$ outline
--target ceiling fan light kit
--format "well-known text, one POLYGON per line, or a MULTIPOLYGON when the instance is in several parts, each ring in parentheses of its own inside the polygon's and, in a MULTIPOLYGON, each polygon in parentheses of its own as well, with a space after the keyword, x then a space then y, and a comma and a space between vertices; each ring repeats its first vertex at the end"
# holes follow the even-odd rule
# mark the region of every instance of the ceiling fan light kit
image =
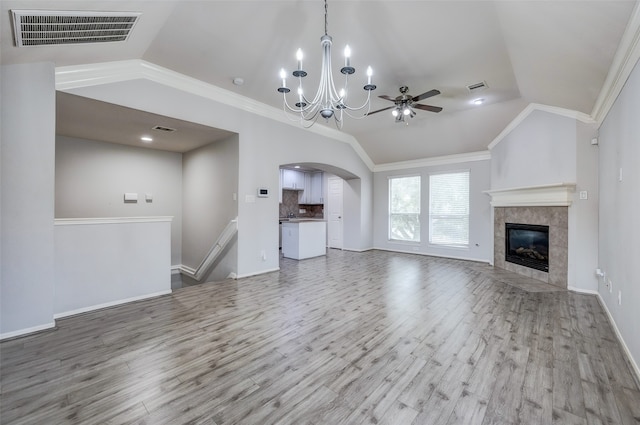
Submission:
POLYGON ((409 89, 406 85, 399 88, 401 95, 395 98, 385 95, 379 96, 380 98, 394 102, 396 106, 392 106, 374 111, 367 114, 368 115, 387 110, 392 109, 391 113, 395 118, 395 122, 406 122, 407 126, 409 121, 405 121, 405 117, 412 118, 416 115, 415 108, 437 113, 442 111, 443 108, 436 106, 414 103, 430 97, 438 95, 441 93, 439 90, 435 89, 429 91, 413 97, 408 94, 409 89))
POLYGON ((282 85, 276 90, 283 94, 283 108, 285 113, 290 112, 299 115, 293 120, 299 120, 307 128, 312 126, 321 115, 327 121, 333 117, 338 128, 342 128, 344 115, 358 119, 365 117, 369 113, 371 92, 376 89, 376 85, 372 84, 372 76, 373 72, 371 67, 367 67, 367 83, 363 88, 367 93, 366 101, 360 106, 356 107, 349 106, 346 101, 348 90, 348 77, 355 73, 355 68, 350 65, 350 49, 347 45, 344 51, 345 63, 340 71, 344 76, 344 85, 339 91, 336 88, 331 68, 331 51, 332 39, 327 32, 327 9, 327 0, 324 0, 325 12, 325 34, 321 37, 322 55, 322 63, 319 86, 315 96, 311 101, 305 96, 303 88, 303 78, 307 76, 307 72, 302 69, 303 52, 299 48, 296 54, 297 62, 297 68, 292 74, 298 81, 297 95, 299 100, 292 106, 287 102, 287 95, 291 90, 287 85, 286 80, 287 74, 285 70, 281 68, 280 75, 282 85), (366 112, 358 117, 350 112, 357 112, 367 108, 366 112))

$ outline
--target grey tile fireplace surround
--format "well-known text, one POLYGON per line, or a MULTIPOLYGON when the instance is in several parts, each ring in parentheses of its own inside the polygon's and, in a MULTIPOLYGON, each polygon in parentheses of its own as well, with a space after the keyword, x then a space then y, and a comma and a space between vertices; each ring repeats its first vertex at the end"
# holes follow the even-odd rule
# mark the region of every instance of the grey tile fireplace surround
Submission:
POLYGON ((521 207, 494 207, 494 266, 545 282, 563 288, 568 287, 568 207, 560 206, 525 206, 521 207), (549 273, 505 261, 505 223, 517 223, 549 226, 549 273))

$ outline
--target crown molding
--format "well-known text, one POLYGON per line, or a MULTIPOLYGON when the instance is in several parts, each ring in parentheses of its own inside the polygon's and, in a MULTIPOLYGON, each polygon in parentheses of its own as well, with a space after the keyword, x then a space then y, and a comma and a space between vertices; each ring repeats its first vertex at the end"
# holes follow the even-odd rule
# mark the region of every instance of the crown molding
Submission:
MULTIPOLYGON (((281 110, 241 95, 143 60, 136 59, 129 60, 59 67, 56 68, 56 90, 63 91, 99 85, 115 83, 138 79, 144 79, 208 99, 297 128, 301 128, 297 121, 291 121, 281 110)), ((306 130, 350 145, 369 169, 373 172, 374 163, 354 137, 336 129, 321 125, 314 125, 306 130)))
POLYGON ((558 107, 535 103, 530 103, 519 115, 514 118, 496 138, 488 145, 488 149, 491 150, 524 121, 529 115, 535 111, 542 111, 565 117, 572 118, 587 124, 594 124, 595 122, 590 116, 584 113, 573 110, 558 107))
POLYGON ((390 163, 376 165, 372 168, 374 172, 390 171, 424 167, 462 163, 476 161, 490 160, 491 158, 490 152, 488 151, 483 151, 459 154, 412 160, 390 163))
POLYGON ((640 2, 637 2, 632 13, 613 60, 602 89, 597 99, 591 114, 591 115, 600 126, 608 114, 618 96, 622 90, 629 76, 640 59, 640 2))

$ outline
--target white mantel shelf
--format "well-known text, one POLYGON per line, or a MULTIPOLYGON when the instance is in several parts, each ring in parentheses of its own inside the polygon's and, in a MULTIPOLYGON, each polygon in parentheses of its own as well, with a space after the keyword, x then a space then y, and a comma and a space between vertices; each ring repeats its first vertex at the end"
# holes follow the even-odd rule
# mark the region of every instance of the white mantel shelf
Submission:
POLYGON ((491 205, 494 207, 516 207, 539 206, 571 206, 573 196, 576 187, 576 183, 558 183, 556 184, 493 190, 485 191, 491 198, 491 205))

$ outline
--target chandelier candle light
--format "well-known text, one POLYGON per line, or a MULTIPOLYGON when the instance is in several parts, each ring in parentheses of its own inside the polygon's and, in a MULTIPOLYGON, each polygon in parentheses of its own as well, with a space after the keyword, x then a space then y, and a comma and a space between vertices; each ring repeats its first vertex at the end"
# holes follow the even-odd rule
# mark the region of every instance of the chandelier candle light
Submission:
POLYGON ((331 67, 331 53, 332 37, 327 34, 327 0, 325 0, 325 34, 321 37, 322 55, 322 65, 318 90, 312 101, 308 100, 303 91, 303 79, 308 73, 302 69, 303 54, 301 48, 296 51, 297 69, 291 74, 298 79, 299 86, 297 90, 298 100, 292 108, 287 101, 287 95, 291 90, 286 83, 287 72, 281 68, 280 77, 283 85, 277 89, 283 96, 283 108, 285 112, 289 111, 298 114, 301 123, 307 128, 312 126, 316 121, 319 115, 327 121, 333 117, 338 128, 342 128, 343 122, 343 114, 358 119, 365 117, 369 113, 371 91, 377 88, 372 83, 372 70, 370 65, 367 70, 367 83, 363 88, 367 93, 366 101, 360 107, 352 107, 347 105, 346 98, 348 91, 348 76, 355 73, 355 69, 350 64, 351 51, 348 45, 344 49, 345 62, 340 71, 344 76, 344 85, 338 92, 335 85, 331 67), (350 113, 362 110, 367 107, 367 112, 359 116, 355 116, 350 113))

